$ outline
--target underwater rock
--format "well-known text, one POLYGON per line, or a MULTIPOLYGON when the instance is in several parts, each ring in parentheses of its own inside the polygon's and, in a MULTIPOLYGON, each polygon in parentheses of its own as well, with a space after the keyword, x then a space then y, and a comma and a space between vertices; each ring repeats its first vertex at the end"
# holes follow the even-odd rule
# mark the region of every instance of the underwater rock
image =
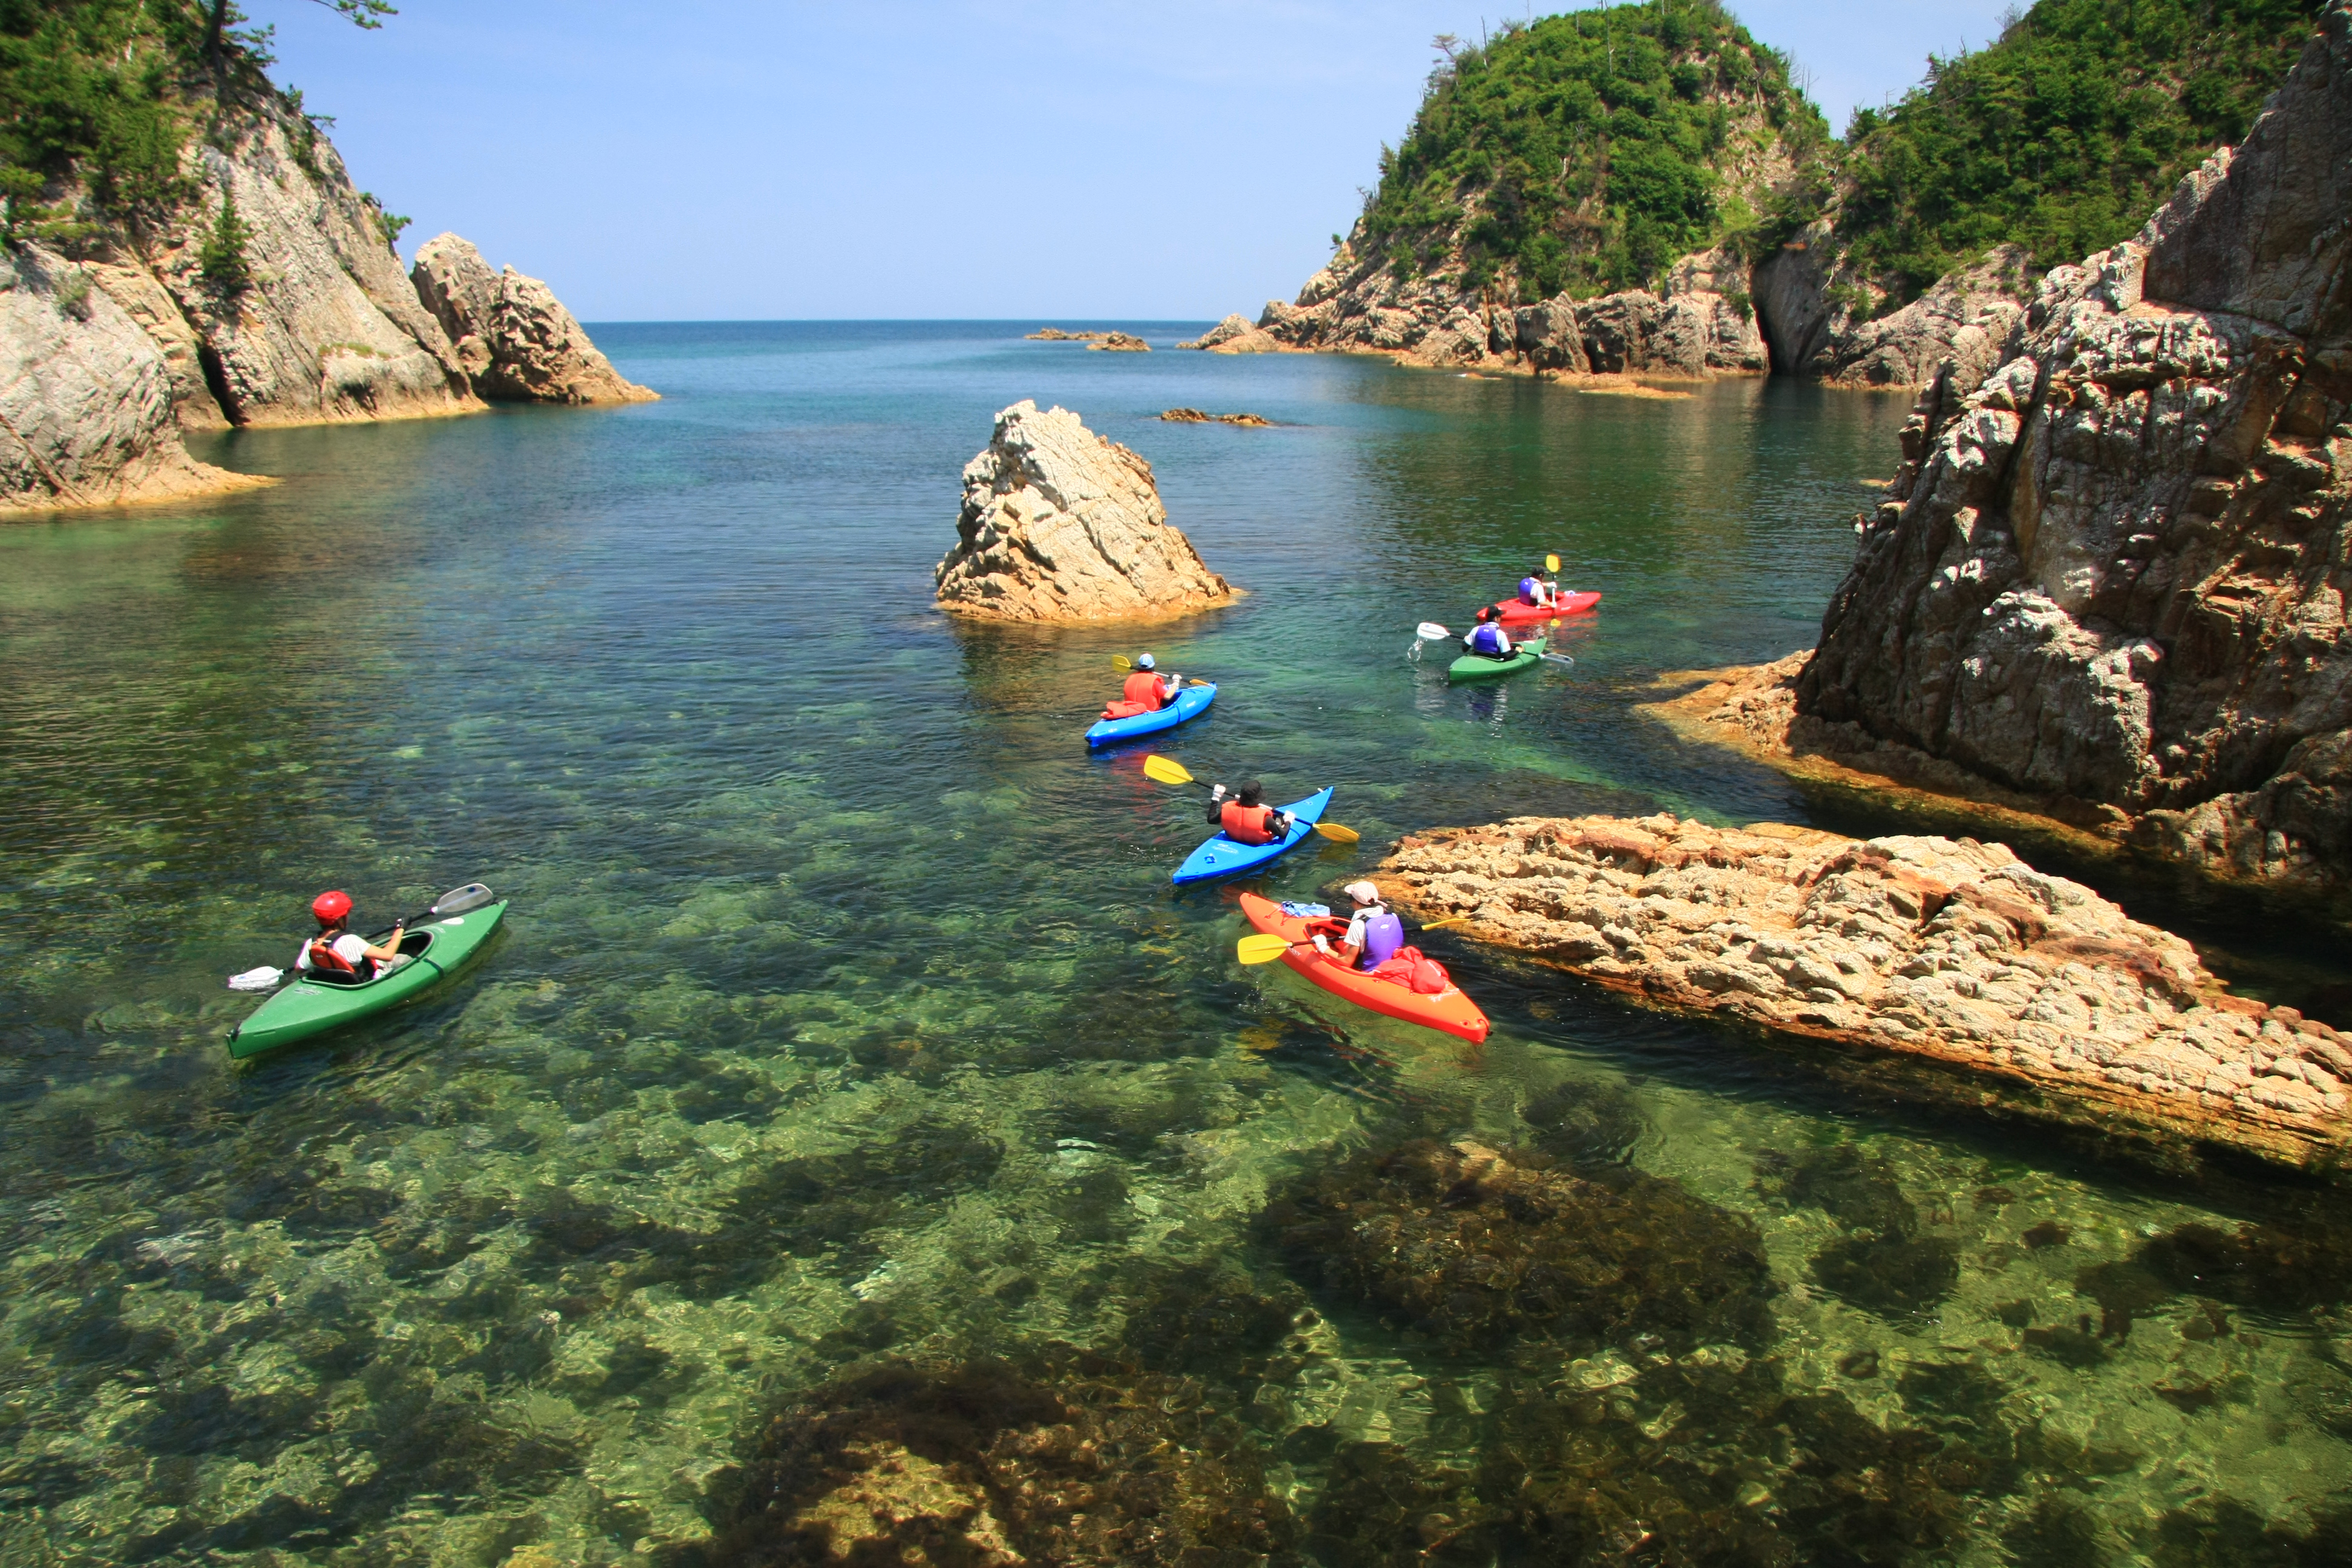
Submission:
POLYGON ((1321 1562, 1382 1564, 1510 1563, 1713 1564, 1895 1563, 1925 1559, 1963 1538, 1973 1496, 2005 1489, 2013 1468, 1965 1438, 1910 1426, 1879 1426, 1841 1395, 1790 1392, 1777 1363, 1705 1348, 1598 1393, 1562 1387, 1549 1355, 1525 1357, 1499 1392, 1497 1415, 1474 1469, 1416 1465, 1402 1449, 1360 1444, 1335 1455, 1328 1487, 1308 1522, 1308 1549, 1321 1562))
POLYGON ((938 603, 950 613, 1000 620, 1055 623, 1181 615, 1230 602, 1235 592, 1223 578, 1208 570, 1184 532, 1169 523, 1149 464, 1129 449, 1090 432, 1077 415, 1058 407, 1043 412, 1026 399, 999 413, 989 447, 964 468, 957 542, 934 572, 938 603))
POLYGON ((1637 1100, 1622 1087, 1570 1080, 1542 1092, 1521 1108, 1520 1116, 1533 1130, 1532 1143, 1545 1153, 1578 1165, 1595 1163, 1624 1164, 1648 1127, 1637 1100))
POLYGON ((2001 1544, 2014 1568, 2089 1568, 2107 1561, 2113 1543, 2093 1512, 2075 1500, 2062 1497, 2043 1496, 2002 1531, 2001 1544))
POLYGON ((2230 993, 2183 939, 2134 921, 2086 887, 2034 870, 2002 844, 1897 835, 1864 841, 1777 824, 1727 830, 1663 815, 1640 819, 1530 817, 1405 837, 1375 878, 1394 903, 1423 921, 1467 915, 1465 935, 1514 949, 1657 1007, 1708 1015, 1859 1049, 1877 1063, 1910 1063, 1919 1089, 1952 1103, 2135 1138, 2165 1150, 2216 1144, 2293 1166, 2321 1166, 2352 1151, 2352 1047, 2331 1027, 2230 993))
POLYGON ((2191 1222, 2153 1238, 2134 1253, 2132 1262, 2173 1290, 2272 1310, 2295 1310, 2340 1302, 2352 1297, 2352 1237, 2326 1225, 2244 1224, 2234 1233, 2191 1222))
POLYGON ((1815 1280, 1823 1288, 1853 1305, 1881 1315, 1899 1315, 1923 1310, 1946 1298, 1958 1282, 1958 1246, 1948 1238, 1895 1234, 1884 1236, 1859 1235, 1832 1245, 1814 1256, 1811 1267, 1815 1280))
POLYGON ((1298 1358, 1277 1355, 1303 1321, 1313 1321, 1304 1296, 1286 1281, 1277 1281, 1270 1294, 1261 1293, 1255 1282, 1237 1269, 1153 1268, 1128 1300, 1120 1351, 1150 1372, 1231 1379, 1282 1377, 1297 1369, 1298 1358))
POLYGON ((1522 1335, 1548 1336, 1591 1348, 1643 1333, 1677 1351, 1709 1342, 1760 1345, 1772 1325, 1767 1302, 1774 1289, 1753 1224, 1696 1197, 1675 1183, 1633 1170, 1548 1168, 1539 1152, 1504 1155, 1466 1142, 1451 1147, 1424 1141, 1349 1160, 1294 1180, 1258 1216, 1257 1234, 1278 1249, 1295 1278, 1341 1300, 1372 1306, 1390 1324, 1433 1338, 1454 1352, 1487 1351, 1522 1335))
POLYGON ((2332 1568, 2352 1560, 2352 1510, 2341 1506, 2315 1512, 2307 1530, 2296 1530, 2282 1522, 2268 1520, 2244 1504, 2224 1496, 2164 1513, 2157 1521, 2147 1556, 2159 1568, 2332 1568))
POLYGON ((1022 1365, 994 1362, 893 1363, 835 1382, 773 1417, 756 1444, 740 1504, 709 1547, 706 1561, 730 1568, 797 1563, 999 1563, 1205 1564, 1295 1561, 1288 1511, 1270 1492, 1253 1450, 1209 1417, 1187 1385, 1058 1347, 1022 1365))
POLYGON ((1793 1204, 1822 1208, 1847 1226, 1886 1235, 1908 1235, 1916 1225, 1916 1207, 1903 1194, 1890 1165, 1881 1157, 1847 1143, 1807 1152, 1758 1180, 1759 1190, 1793 1204))

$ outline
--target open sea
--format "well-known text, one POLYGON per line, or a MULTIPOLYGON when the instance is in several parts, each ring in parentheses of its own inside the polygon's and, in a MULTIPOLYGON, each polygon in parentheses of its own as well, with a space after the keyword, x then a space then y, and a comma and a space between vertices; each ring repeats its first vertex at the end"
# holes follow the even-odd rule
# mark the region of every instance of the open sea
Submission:
MULTIPOLYGON (((1149 356, 1023 341, 1034 323, 609 324, 595 338, 658 405, 224 436, 197 455, 284 482, 223 500, 0 526, 0 1564, 529 1564, 783 1562, 743 1500, 775 1481, 775 1417, 875 1364, 1026 1366, 1074 1346, 1262 1480, 1298 1561, 2192 1564, 2335 1561, 2352 1477, 2352 1247, 2294 1216, 2328 1203, 2264 1177, 2206 1188, 1853 1082, 1751 1036, 1643 1013, 1570 978, 1431 932, 1425 942, 1496 1021, 1483 1049, 1349 1007, 1279 966, 1239 967, 1230 889, 1171 888, 1169 872, 1206 835, 1197 794, 1149 782, 1140 745, 1090 756, 1080 737, 1134 653, 1222 685, 1213 710, 1156 746, 1203 778, 1261 777, 1278 802, 1328 785, 1360 847, 1313 840, 1244 887, 1317 899, 1419 827, 1588 811, 1903 830, 1722 752, 1684 745, 1633 710, 1661 672, 1771 658, 1811 642, 1909 401, 1744 379, 1654 401, 1327 357, 1171 353, 1200 323, 1061 322, 1140 332, 1149 356), (1613 1328, 1453 1331, 1488 1309, 1315 1256, 1272 1215, 1313 1189, 1380 1211, 1376 1154, 1423 1141, 1539 1151, 1638 1210, 1609 1258, 1694 1236, 1675 1286, 1761 1303, 1722 1344, 1653 1321, 1640 1269, 1613 1328), (930 599, 970 461, 1002 406, 1063 404, 1152 462, 1171 519, 1245 595, 1232 608, 1143 630, 1007 630, 950 623, 930 599), (222 1037, 255 1004, 223 977, 291 958, 317 890, 348 888, 366 930, 477 878, 514 901, 487 956, 414 1005, 275 1056, 233 1064, 222 1037), (1554 645, 1574 658, 1478 689, 1446 687, 1444 647, 1409 658, 1418 621, 1460 626, 1549 551, 1606 600, 1554 645), (1265 415, 1267 429, 1160 423, 1172 405, 1265 415)), ((2276 1001, 2343 980, 2325 941, 2140 888, 2106 889, 2276 1001)), ((1521 1258, 1594 1285, 1589 1215, 1521 1258)))

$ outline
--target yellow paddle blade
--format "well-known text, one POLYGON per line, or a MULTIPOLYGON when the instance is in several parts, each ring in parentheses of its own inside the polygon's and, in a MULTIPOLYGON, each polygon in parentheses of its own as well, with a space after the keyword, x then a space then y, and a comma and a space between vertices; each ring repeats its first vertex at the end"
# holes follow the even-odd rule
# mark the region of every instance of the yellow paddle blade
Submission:
POLYGON ((1547 571, 1557 573, 1560 568, 1560 558, 1556 554, 1547 554, 1545 560, 1547 571))
POLYGON ((1314 825, 1315 832, 1328 839, 1343 844, 1354 844, 1360 841, 1360 836, 1356 830, 1340 825, 1319 822, 1314 825))
POLYGON ((1473 917, 1466 914, 1463 914, 1445 918, 1424 924, 1419 929, 1424 931, 1433 930, 1466 921, 1473 917))
POLYGON ((1286 938, 1275 933, 1260 932, 1239 938, 1236 950, 1239 962, 1245 965, 1261 964, 1281 959, 1292 945, 1286 938))
POLYGON ((1192 775, 1181 765, 1167 758, 1155 754, 1146 757, 1144 763, 1144 772, 1148 777, 1157 782, 1171 784, 1184 784, 1195 782, 1192 775))

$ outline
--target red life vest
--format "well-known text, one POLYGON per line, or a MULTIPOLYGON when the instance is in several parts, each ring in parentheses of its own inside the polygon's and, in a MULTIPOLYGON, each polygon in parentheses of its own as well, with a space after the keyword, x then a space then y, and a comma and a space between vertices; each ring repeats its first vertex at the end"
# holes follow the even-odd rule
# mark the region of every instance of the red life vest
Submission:
POLYGON ((1160 676, 1149 671, 1139 671, 1126 678, 1121 689, 1125 702, 1139 705, 1139 711, 1157 711, 1165 705, 1164 693, 1160 676))
POLYGON ((362 980, 371 978, 374 964, 373 960, 362 960, 368 967, 364 970, 356 967, 333 948, 333 937, 321 936, 313 939, 309 945, 308 953, 314 969, 362 980))
POLYGON ((1246 806, 1234 800, 1223 803, 1221 813, 1221 826, 1226 836, 1241 843, 1256 846, 1274 842, 1276 836, 1268 826, 1276 808, 1267 805, 1246 806))

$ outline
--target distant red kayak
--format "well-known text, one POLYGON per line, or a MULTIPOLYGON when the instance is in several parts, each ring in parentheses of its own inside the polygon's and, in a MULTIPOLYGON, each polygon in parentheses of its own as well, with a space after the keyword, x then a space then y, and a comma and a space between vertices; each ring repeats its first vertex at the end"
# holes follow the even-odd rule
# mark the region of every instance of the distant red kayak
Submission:
POLYGON ((1557 604, 1551 607, 1535 606, 1515 598, 1502 602, 1494 607, 1496 614, 1489 617, 1504 625, 1538 623, 1585 612, 1596 606, 1603 595, 1598 592, 1570 592, 1559 595, 1557 604))

